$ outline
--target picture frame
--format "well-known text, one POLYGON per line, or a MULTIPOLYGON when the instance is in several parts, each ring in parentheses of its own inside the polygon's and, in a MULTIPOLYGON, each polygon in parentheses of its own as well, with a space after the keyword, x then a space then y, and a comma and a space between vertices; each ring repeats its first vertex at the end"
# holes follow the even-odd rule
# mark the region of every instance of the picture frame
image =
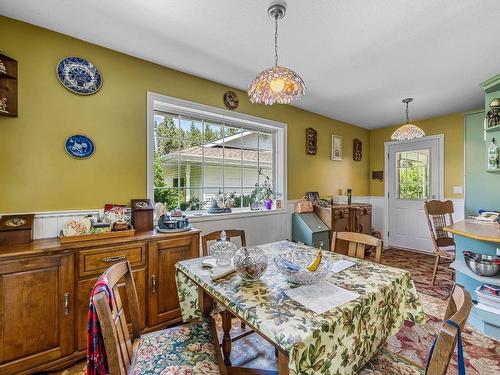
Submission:
POLYGON ((331 160, 334 161, 342 161, 343 155, 343 136, 339 135, 332 134, 331 151, 331 160))
POLYGON ((309 155, 316 155, 317 151, 317 132, 315 129, 311 128, 307 128, 306 131, 306 154, 309 155))

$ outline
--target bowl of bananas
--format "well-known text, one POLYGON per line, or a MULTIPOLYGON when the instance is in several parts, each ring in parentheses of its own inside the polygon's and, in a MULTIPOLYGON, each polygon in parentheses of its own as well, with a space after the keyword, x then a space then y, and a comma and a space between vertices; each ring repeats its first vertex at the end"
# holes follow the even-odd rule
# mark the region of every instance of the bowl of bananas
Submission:
POLYGON ((285 276, 290 283, 302 285, 314 284, 325 278, 329 271, 328 262, 322 257, 322 249, 320 248, 316 254, 315 253, 303 250, 291 251, 282 252, 275 256, 274 263, 279 273, 285 276))

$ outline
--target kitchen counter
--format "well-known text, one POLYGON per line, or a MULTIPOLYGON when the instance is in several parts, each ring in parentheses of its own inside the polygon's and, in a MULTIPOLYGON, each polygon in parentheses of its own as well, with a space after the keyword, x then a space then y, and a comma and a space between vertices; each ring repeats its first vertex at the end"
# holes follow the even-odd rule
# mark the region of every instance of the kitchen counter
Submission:
POLYGON ((491 242, 496 243, 500 243, 500 225, 497 223, 480 222, 480 221, 471 219, 467 219, 453 224, 444 228, 445 231, 458 235, 472 239, 491 242))
MULTIPOLYGON (((467 219, 444 228, 444 230, 454 235, 456 251, 455 261, 449 266, 455 270, 456 282, 461 285, 470 293, 473 300, 476 299, 475 289, 479 286, 485 283, 496 285, 500 285, 500 275, 489 277, 480 276, 472 272, 467 266, 464 258, 463 251, 470 251, 481 254, 494 255, 498 254, 500 247, 500 225, 496 223, 481 222, 476 220, 467 219)), ((476 305, 472 308, 468 323, 484 334, 500 340, 500 315, 484 309, 476 305)))

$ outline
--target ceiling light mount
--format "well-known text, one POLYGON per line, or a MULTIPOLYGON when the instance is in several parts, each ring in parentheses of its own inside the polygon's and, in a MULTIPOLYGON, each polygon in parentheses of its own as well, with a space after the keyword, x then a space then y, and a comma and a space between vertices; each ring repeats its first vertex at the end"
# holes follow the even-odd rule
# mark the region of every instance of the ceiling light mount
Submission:
POLYGON ((268 10, 268 14, 271 19, 274 20, 280 20, 284 18, 286 13, 286 3, 284 2, 278 2, 269 6, 268 10))
POLYGON ((406 104, 410 103, 415 99, 411 98, 406 98, 402 100, 402 103, 406 104))

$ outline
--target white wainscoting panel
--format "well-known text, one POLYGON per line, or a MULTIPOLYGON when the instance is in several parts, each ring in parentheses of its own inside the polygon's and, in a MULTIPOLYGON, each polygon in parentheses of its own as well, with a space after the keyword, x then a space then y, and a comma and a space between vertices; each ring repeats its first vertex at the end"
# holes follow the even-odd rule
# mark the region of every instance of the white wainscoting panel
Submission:
MULTIPOLYGON (((236 217, 226 216, 222 216, 216 219, 212 217, 208 220, 202 217, 192 218, 193 226, 201 230, 203 234, 223 228, 230 229, 245 229, 247 238, 248 245, 256 245, 286 239, 291 239, 291 214, 293 211, 294 201, 289 201, 284 210, 279 213, 271 212, 269 214, 263 213, 259 215, 244 217, 240 215, 236 217)), ((33 228, 33 239, 40 239, 57 237, 61 231, 65 222, 68 220, 88 215, 97 217, 98 213, 98 209, 90 210, 60 211, 35 213, 33 228)))
MULTIPOLYGON (((245 229, 249 246, 286 239, 291 239, 291 218, 296 200, 290 200, 283 211, 246 217, 235 217, 227 216, 209 220, 201 218, 192 218, 193 225, 205 233, 223 228, 245 229)), ((33 239, 57 237, 62 229, 64 222, 69 219, 89 215, 97 216, 98 210, 57 211, 49 212, 40 212, 35 214, 33 239)), ((372 225, 374 229, 383 232, 384 243, 387 243, 387 225, 384 221, 386 206, 386 199, 382 196, 354 196, 352 202, 361 203, 372 203, 372 225)), ((454 221, 464 220, 464 199, 452 199, 455 208, 454 221)), ((426 227, 419 223, 422 227, 420 231, 423 235, 426 227)))

